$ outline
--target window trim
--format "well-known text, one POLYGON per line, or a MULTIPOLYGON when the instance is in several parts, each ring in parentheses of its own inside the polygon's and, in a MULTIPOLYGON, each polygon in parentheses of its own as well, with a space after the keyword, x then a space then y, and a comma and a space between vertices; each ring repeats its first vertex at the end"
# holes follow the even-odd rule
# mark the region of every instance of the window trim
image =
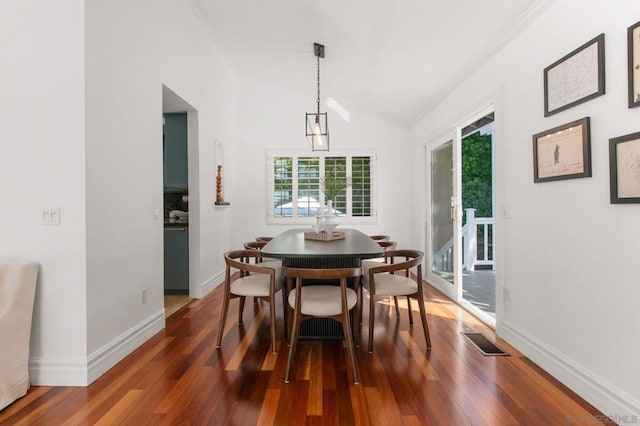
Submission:
MULTIPOLYGON (((321 152, 311 152, 307 150, 267 150, 265 159, 266 175, 265 189, 266 193, 266 223, 280 225, 311 225, 317 222, 315 217, 276 217, 273 210, 274 198, 274 157, 293 157, 294 172, 297 168, 298 157, 319 157, 321 170, 324 170, 325 157, 347 157, 347 177, 351 178, 352 157, 370 157, 371 212, 371 216, 351 216, 352 210, 352 191, 347 189, 347 197, 348 215, 336 217, 336 221, 339 225, 377 224, 377 153, 373 150, 356 150, 321 152)), ((297 192, 297 177, 293 183, 293 192, 297 192)), ((320 196, 321 203, 324 203, 324 195, 321 191, 320 196)), ((293 213, 297 216, 297 206, 294 205, 293 213)))

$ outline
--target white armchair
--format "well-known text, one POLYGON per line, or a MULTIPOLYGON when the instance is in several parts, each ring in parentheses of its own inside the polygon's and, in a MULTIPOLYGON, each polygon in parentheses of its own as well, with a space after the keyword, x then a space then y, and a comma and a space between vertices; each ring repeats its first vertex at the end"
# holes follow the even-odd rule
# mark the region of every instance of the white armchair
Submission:
POLYGON ((8 261, 0 260, 0 349, 0 402, 0 410, 26 394, 29 386, 28 360, 34 299, 38 267, 37 263, 21 261, 8 261))

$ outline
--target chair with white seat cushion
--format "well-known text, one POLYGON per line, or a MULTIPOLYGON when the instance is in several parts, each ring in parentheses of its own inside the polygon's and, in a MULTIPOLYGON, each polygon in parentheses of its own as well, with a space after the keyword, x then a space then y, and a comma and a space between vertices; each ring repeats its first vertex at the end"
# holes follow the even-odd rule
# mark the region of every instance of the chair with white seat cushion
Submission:
POLYGON ((422 276, 422 261, 424 252, 416 250, 392 250, 384 252, 388 262, 370 268, 368 272, 368 279, 363 283, 363 287, 368 290, 370 295, 369 330, 368 352, 373 352, 373 338, 375 318, 375 304, 377 298, 393 296, 406 296, 408 304, 408 313, 411 326, 413 326, 413 319, 411 305, 411 298, 417 298, 427 348, 432 347, 427 323, 422 276), (411 279, 411 273, 415 267, 416 279, 411 279))
MULTIPOLYGON (((278 259, 269 258, 260 256, 260 257, 256 258, 256 263, 263 263, 262 267, 263 266, 273 267, 276 268, 278 273, 280 273, 282 266, 282 260, 278 259)), ((266 245, 268 241, 252 241, 244 243, 244 249, 262 250, 262 248, 266 245)))
POLYGON ((368 272, 370 268, 377 266, 384 263, 388 263, 388 259, 386 256, 387 251, 395 250, 397 247, 397 243, 392 241, 376 241, 382 247, 384 252, 384 256, 378 258, 364 259, 361 261, 362 271, 362 282, 363 286, 368 279, 368 272))
MULTIPOLYGON (((216 347, 220 349, 229 305, 231 298, 239 298, 239 322, 241 326, 245 297, 250 296, 267 300, 270 306, 270 326, 272 353, 277 352, 275 323, 276 319, 274 297, 277 292, 282 290, 283 282, 277 278, 276 268, 264 266, 264 263, 254 263, 261 255, 260 250, 238 250, 225 253, 224 257, 226 264, 223 305, 217 339, 216 347)), ((283 305, 285 301, 284 291, 282 291, 283 305)))
POLYGON ((355 360, 354 346, 349 317, 349 311, 357 305, 357 290, 361 273, 361 268, 311 269, 285 267, 282 274, 288 279, 288 287, 291 287, 291 282, 295 278, 295 288, 290 291, 288 298, 289 307, 293 309, 293 323, 290 331, 291 335, 289 353, 284 382, 289 383, 290 372, 293 358, 295 353, 301 321, 313 318, 330 318, 342 323, 344 338, 351 364, 354 385, 358 383, 358 377, 355 360), (323 284, 302 286, 302 280, 340 280, 340 286, 323 284), (347 287, 347 281, 346 280, 354 277, 356 290, 347 287))
MULTIPOLYGON (((363 286, 368 282, 368 275, 369 269, 376 266, 380 266, 380 264, 389 263, 388 257, 385 256, 377 258, 365 259, 361 260, 362 274, 361 282, 363 286)), ((397 243, 393 241, 377 240, 376 242, 383 248, 384 252, 397 249, 397 243)), ((393 297, 395 307, 396 311, 396 316, 399 317, 399 309, 397 297, 393 297)), ((362 314, 362 310, 360 310, 360 314, 362 314)), ((360 317, 360 322, 362 319, 360 317)))

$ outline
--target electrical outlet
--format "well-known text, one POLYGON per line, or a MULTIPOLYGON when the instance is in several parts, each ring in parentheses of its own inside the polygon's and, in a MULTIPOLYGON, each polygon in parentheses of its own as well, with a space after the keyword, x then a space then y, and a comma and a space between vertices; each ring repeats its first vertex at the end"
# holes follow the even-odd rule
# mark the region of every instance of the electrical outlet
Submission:
POLYGON ((508 288, 503 288, 503 300, 505 305, 507 305, 511 302, 511 298, 510 289, 508 288))
POLYGON ((503 218, 507 219, 511 218, 511 207, 509 203, 505 203, 503 207, 503 218))
POLYGON ((147 288, 143 288, 145 289, 140 290, 140 303, 141 305, 146 303, 147 299, 147 293, 148 289, 147 288))

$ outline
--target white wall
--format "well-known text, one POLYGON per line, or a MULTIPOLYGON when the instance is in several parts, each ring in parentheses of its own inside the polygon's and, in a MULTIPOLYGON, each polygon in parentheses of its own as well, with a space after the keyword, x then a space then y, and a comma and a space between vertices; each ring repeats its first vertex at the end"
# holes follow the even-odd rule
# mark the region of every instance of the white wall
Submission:
POLYGON ((20 258, 36 261, 41 265, 37 286, 31 347, 31 380, 48 382, 50 372, 63 373, 70 365, 79 372, 81 381, 86 360, 86 330, 85 211, 84 102, 83 0, 48 2, 33 0, 8 0, 0 4, 0 55, 3 59, 0 69, 0 112, 3 136, 0 140, 0 180, 2 187, 2 198, 0 202, 0 258, 20 258), (40 225, 41 209, 60 207, 60 226, 40 225))
POLYGON ((190 270, 196 282, 203 286, 223 269, 213 260, 220 247, 228 244, 215 233, 223 224, 217 223, 213 206, 215 195, 215 142, 230 143, 232 136, 232 106, 233 80, 230 68, 186 2, 120 1, 92 1, 87 1, 86 27, 87 85, 87 195, 88 353, 95 366, 90 378, 94 378, 164 324, 163 305, 163 225, 162 216, 163 196, 162 153, 162 84, 168 87, 196 109, 199 132, 190 142, 199 141, 197 147, 189 147, 190 155, 197 154, 199 159, 189 157, 190 182, 195 184, 189 198, 198 209, 192 212, 191 226, 199 230, 190 270), (148 302, 140 304, 141 289, 148 289, 148 302), (160 209, 160 218, 153 216, 156 208, 160 209))
MULTIPOLYGON (((0 168, 4 194, 2 208, 0 256, 33 259, 41 264, 36 301, 31 352, 31 380, 33 384, 83 385, 93 380, 163 325, 162 219, 154 220, 154 207, 162 208, 161 88, 164 83, 200 108, 201 166, 195 165, 204 183, 200 185, 203 235, 199 240, 205 257, 221 243, 212 238, 214 156, 213 143, 216 138, 229 139, 232 132, 229 106, 233 84, 230 71, 186 3, 168 2, 159 7, 153 2, 85 2, 78 0, 57 2, 50 6, 40 1, 3 1, 0 17, 1 52, 7 60, 0 70, 1 106, 5 133, 0 168), (40 210, 52 207, 61 208, 60 226, 40 226, 40 210), (139 289, 149 288, 147 304, 139 305, 139 289)), ((199 260, 192 272, 205 285, 220 269, 199 260)))
MULTIPOLYGON (((260 235, 274 235, 296 225, 267 225, 266 196, 266 150, 299 150, 312 152, 305 137, 304 113, 315 110, 314 82, 315 74, 310 74, 310 92, 308 97, 303 98, 262 82, 238 77, 237 86, 236 126, 237 132, 233 151, 227 156, 225 198, 230 201, 234 224, 232 242, 238 247, 260 235), (233 177, 229 180, 230 171, 233 177)), ((377 181, 378 219, 375 224, 345 224, 341 226, 358 229, 368 234, 389 234, 400 246, 407 247, 412 240, 408 226, 410 215, 410 171, 406 164, 410 149, 409 129, 350 111, 350 119, 348 123, 323 105, 321 109, 328 112, 331 151, 362 149, 376 151, 378 159, 377 163, 378 177, 377 181)), ((310 62, 314 56, 310 50, 310 62)))
MULTIPOLYGON (((613 205, 609 203, 608 139, 640 130, 640 108, 627 109, 627 79, 626 28, 640 20, 640 3, 623 0, 601 1, 558 0, 529 27, 455 90, 413 128, 413 178, 423 182, 423 145, 456 123, 476 107, 488 101, 496 101, 496 166, 498 207, 511 206, 511 217, 506 219, 498 215, 498 296, 505 287, 510 291, 511 301, 507 306, 498 297, 498 333, 608 415, 640 413, 640 341, 638 337, 640 288, 637 272, 640 205, 613 205), (543 117, 543 69, 603 31, 606 35, 606 95, 547 118, 543 117), (532 134, 590 115, 593 177, 533 184, 532 134)), ((413 229, 424 228, 424 188, 415 192, 414 208, 420 212, 413 220, 413 229)))

